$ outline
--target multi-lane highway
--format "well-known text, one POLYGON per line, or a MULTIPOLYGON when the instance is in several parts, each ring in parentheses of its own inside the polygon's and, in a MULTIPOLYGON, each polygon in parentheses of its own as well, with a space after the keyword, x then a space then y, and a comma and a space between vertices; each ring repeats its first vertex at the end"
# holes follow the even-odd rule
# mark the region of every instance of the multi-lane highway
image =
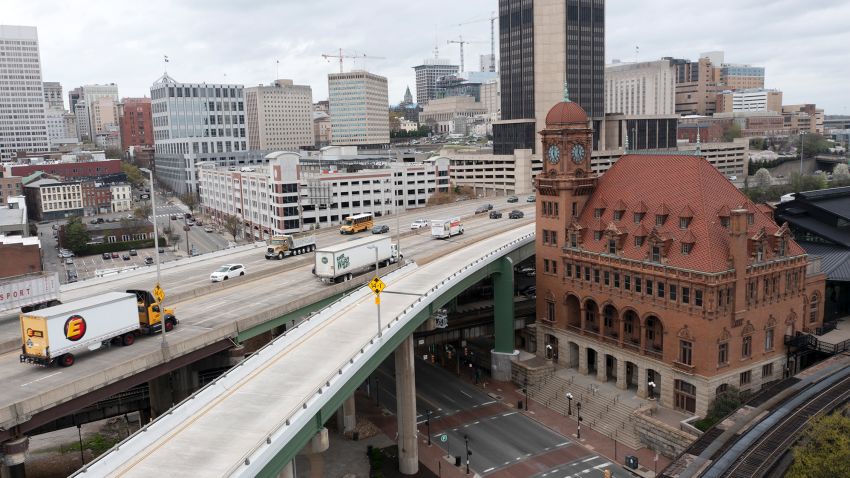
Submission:
MULTIPOLYGON (((234 332, 237 321, 271 310, 304 297, 325 287, 311 273, 312 255, 280 261, 265 261, 262 247, 219 260, 223 262, 242 262, 248 266, 248 275, 231 282, 230 286, 202 296, 165 304, 174 307, 182 324, 167 336, 173 351, 188 350, 205 341, 220 339, 234 332), (250 278, 266 268, 275 272, 255 281, 250 278)), ((75 365, 69 368, 40 368, 19 363, 17 351, 0 355, 0 379, 4 385, 0 398, 0 426, 7 427, 28 415, 88 392, 104 383, 135 373, 162 361, 158 337, 139 340, 132 347, 121 347, 80 354, 75 365)), ((406 258, 423 259, 440 255, 533 220, 533 205, 521 204, 527 215, 523 220, 490 219, 485 215, 465 218, 466 233, 450 240, 433 240, 428 232, 402 237, 401 249, 406 258)), ((162 284, 168 294, 208 285, 208 274, 219 261, 207 262, 189 264, 164 271, 162 284)), ((82 284, 73 290, 63 294, 63 300, 98 294, 108 290, 123 290, 127 288, 149 288, 153 282, 153 274, 149 274, 92 285, 82 284)), ((468 213, 483 201, 471 201, 438 209, 419 211, 406 216, 431 218, 468 213)), ((337 232, 329 231, 320 234, 320 246, 341 241, 337 232)), ((1 328, 7 334, 18 326, 8 321, 1 328)), ((494 202, 499 209, 512 209, 501 199, 501 204, 494 202)))

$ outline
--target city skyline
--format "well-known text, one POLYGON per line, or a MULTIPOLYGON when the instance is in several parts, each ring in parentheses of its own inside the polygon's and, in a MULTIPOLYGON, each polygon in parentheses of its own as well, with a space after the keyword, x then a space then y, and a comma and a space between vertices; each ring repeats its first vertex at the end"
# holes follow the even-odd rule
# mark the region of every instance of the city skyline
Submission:
MULTIPOLYGON (((441 57, 459 62, 459 47, 445 43, 460 36, 478 42, 464 45, 467 60, 489 53, 490 27, 487 17, 499 8, 495 0, 474 5, 444 2, 448 13, 435 21, 424 16, 416 6, 384 1, 370 2, 369 9, 359 9, 331 0, 318 10, 311 4, 259 2, 247 16, 236 4, 224 2, 192 2, 176 7, 163 3, 141 11, 123 5, 92 1, 86 15, 79 16, 79 5, 48 5, 42 0, 3 6, 6 24, 38 26, 44 81, 60 81, 66 91, 78 85, 116 82, 121 97, 149 96, 149 85, 162 74, 164 54, 169 57, 168 73, 183 82, 238 83, 248 87, 272 81, 276 76, 312 86, 315 101, 327 98, 327 74, 340 71, 338 61, 322 59, 321 53, 365 54, 387 59, 345 61, 345 69, 363 68, 388 78, 390 103, 400 102, 406 87, 416 85, 412 67, 433 54, 436 37, 441 57), (165 11, 170 14, 159 19, 155 13, 165 11), (280 29, 280 21, 291 25, 280 29)), ((815 103, 829 114, 848 114, 850 95, 839 82, 850 74, 850 64, 836 61, 850 37, 840 19, 850 17, 850 5, 835 0, 807 6, 805 11, 792 10, 793 2, 783 0, 766 12, 755 0, 719 2, 713 10, 662 0, 638 4, 616 0, 607 3, 606 62, 656 59, 667 56, 696 59, 702 51, 724 50, 729 63, 748 63, 766 67, 766 87, 782 89, 786 103, 815 103), (818 26, 804 42, 791 34, 801 24, 818 26), (694 28, 697 23, 711 28, 694 28)), ((477 62, 467 61, 468 69, 477 69, 477 62)))

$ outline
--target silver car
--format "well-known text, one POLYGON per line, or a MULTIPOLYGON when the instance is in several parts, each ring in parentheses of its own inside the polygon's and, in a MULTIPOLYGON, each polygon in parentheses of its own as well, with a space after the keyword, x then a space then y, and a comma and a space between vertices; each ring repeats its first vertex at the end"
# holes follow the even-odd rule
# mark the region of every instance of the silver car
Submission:
POLYGON ((214 271, 210 276, 210 281, 215 282, 224 281, 230 278, 240 276, 244 276, 246 271, 244 265, 240 264, 225 264, 214 271))

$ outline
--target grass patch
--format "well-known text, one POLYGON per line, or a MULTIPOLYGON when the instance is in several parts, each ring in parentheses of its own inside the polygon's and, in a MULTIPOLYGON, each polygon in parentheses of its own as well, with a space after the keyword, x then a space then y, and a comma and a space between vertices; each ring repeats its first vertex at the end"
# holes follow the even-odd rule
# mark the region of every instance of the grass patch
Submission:
MULTIPOLYGON (((110 449, 121 440, 117 438, 109 437, 98 433, 82 439, 82 450, 91 450, 91 451, 95 457, 99 456, 110 449)), ((59 447, 59 452, 63 454, 75 452, 79 454, 80 448, 80 441, 65 445, 59 447)))

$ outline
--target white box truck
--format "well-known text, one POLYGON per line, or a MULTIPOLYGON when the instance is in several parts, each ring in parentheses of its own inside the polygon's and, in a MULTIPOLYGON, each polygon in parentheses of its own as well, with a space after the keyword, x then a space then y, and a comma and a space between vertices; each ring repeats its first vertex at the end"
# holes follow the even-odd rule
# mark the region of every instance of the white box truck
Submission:
POLYGON ((0 310, 19 309, 24 312, 60 304, 60 284, 57 272, 36 272, 29 274, 7 277, 0 280, 0 310))
MULTIPOLYGON (((126 345, 134 344, 136 336, 142 333, 151 334, 161 331, 160 309, 149 291, 130 290, 125 293, 110 292, 48 308, 21 314, 20 319, 22 343, 20 361, 44 366, 54 365, 71 366, 75 361, 75 354, 87 350, 91 351, 111 344, 113 340, 126 345)), ((178 323, 172 309, 165 308, 165 331, 171 330, 178 323)))
POLYGON ((437 219, 431 221, 431 233, 432 237, 440 239, 448 238, 452 236, 462 234, 464 230, 460 217, 454 217, 450 219, 437 219))
POLYGON ((291 235, 276 235, 272 236, 269 242, 265 256, 266 260, 275 259, 282 259, 288 255, 298 255, 309 252, 315 249, 316 237, 314 234, 291 235))
POLYGON ((390 237, 370 237, 350 241, 317 250, 315 256, 314 274, 326 283, 333 283, 343 280, 350 280, 353 276, 369 270, 374 270, 376 259, 375 246, 378 250, 377 261, 380 267, 397 262, 401 259, 397 244, 393 244, 390 237))

